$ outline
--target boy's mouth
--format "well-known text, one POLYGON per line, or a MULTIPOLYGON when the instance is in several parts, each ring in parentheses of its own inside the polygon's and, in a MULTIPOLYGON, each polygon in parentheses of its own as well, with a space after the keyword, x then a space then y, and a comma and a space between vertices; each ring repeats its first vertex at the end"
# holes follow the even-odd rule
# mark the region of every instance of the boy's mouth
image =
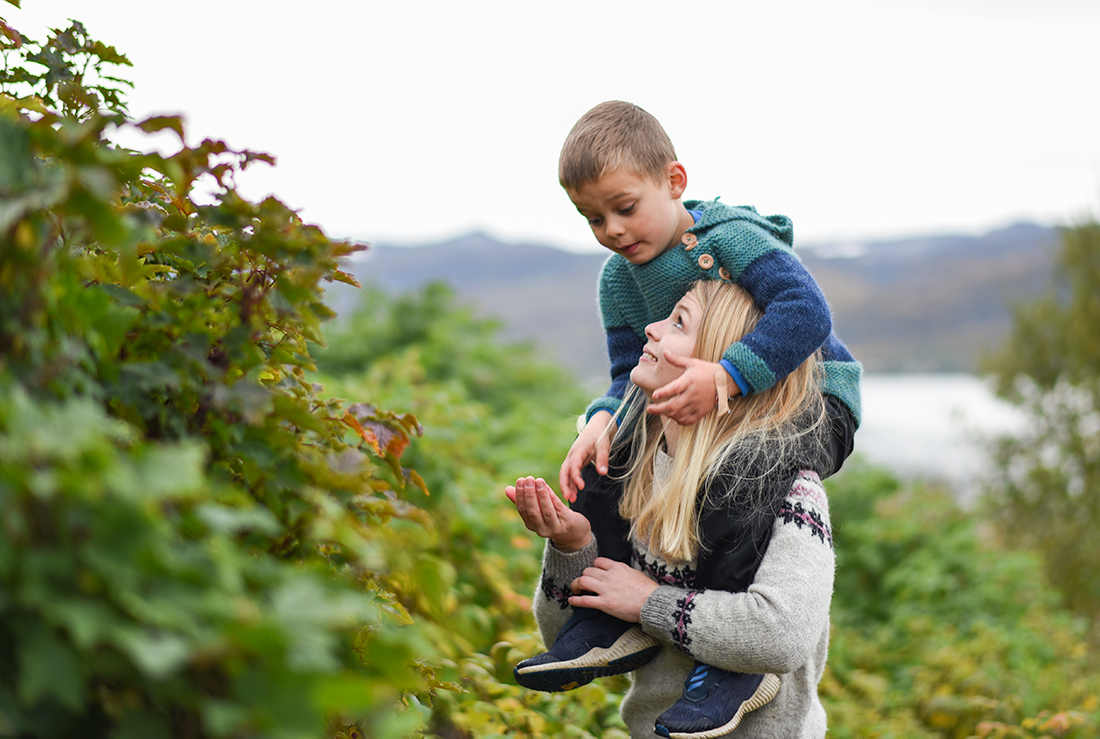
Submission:
POLYGON ((628 245, 616 247, 616 250, 623 254, 631 253, 636 250, 639 246, 641 242, 635 242, 628 245))

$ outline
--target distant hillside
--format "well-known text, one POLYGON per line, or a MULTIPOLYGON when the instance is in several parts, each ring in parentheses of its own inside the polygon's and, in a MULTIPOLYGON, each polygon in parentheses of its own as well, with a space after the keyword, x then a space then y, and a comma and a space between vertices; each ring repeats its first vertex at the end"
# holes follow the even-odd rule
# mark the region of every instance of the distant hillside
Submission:
POLYGON ((838 249, 833 245, 798 250, 804 262, 822 287, 833 308, 835 329, 869 371, 972 371, 981 352, 998 346, 1011 325, 1011 306, 1040 295, 1049 284, 1058 243, 1058 230, 1031 225, 1018 225, 979 237, 941 237, 869 244, 860 251, 838 249), (842 258, 827 258, 839 252, 858 255, 842 258))
MULTIPOLYGON (((951 236, 861 244, 819 244, 796 249, 821 286, 832 305, 836 331, 869 371, 972 371, 980 351, 996 346, 1010 327, 1010 304, 1037 296, 1049 283, 1058 236, 1054 229, 1024 224, 975 238, 951 236)), ((606 253, 576 254, 534 244, 502 244, 480 233, 443 243, 401 248, 374 246, 350 268, 360 280, 394 292, 407 290, 431 280, 445 280, 484 314, 501 318, 507 339, 536 341, 583 380, 598 382, 607 372, 596 302, 596 283, 606 253)), ((333 306, 342 313, 352 310, 355 293, 337 285, 330 293, 333 306)))

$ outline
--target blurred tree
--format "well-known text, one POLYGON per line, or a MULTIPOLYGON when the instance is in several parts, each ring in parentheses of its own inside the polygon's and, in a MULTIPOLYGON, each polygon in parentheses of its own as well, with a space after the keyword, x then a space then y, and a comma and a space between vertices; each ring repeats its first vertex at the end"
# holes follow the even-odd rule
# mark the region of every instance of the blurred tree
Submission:
POLYGON ((1066 599, 1067 604, 1090 620, 1092 652, 1100 655, 1100 507, 1100 223, 1092 220, 1063 230, 1054 286, 1045 298, 1016 308, 1014 330, 999 353, 986 359, 982 369, 996 380, 997 393, 1024 411, 1028 426, 1014 436, 998 439, 993 447, 998 474, 990 482, 990 514, 1012 544, 1036 548, 1044 557, 1047 574, 1066 599))

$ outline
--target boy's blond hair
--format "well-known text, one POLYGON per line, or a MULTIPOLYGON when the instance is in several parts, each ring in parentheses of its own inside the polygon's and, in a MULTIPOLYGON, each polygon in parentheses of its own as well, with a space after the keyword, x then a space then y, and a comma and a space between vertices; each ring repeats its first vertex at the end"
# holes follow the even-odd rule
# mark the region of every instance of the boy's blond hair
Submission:
POLYGON ((636 105, 621 101, 608 101, 594 107, 578 120, 566 138, 559 159, 559 180, 562 187, 574 190, 585 184, 597 181, 609 172, 626 169, 637 175, 660 182, 664 177, 668 165, 677 158, 670 138, 655 117, 636 105))
MULTIPOLYGON (((698 516, 701 506, 734 507, 744 519, 767 514, 769 498, 775 494, 775 485, 816 455, 823 455, 827 421, 819 374, 819 360, 815 354, 767 391, 733 399, 728 414, 709 413, 694 425, 681 427, 671 472, 665 481, 654 483, 654 465, 665 419, 645 413, 644 403, 630 403, 631 410, 623 425, 635 431, 615 440, 630 445, 632 451, 619 512, 632 523, 632 532, 652 550, 672 562, 690 561, 699 554, 698 516)), ((700 281, 692 288, 704 308, 693 356, 711 362, 720 360, 724 349, 750 332, 763 314, 746 291, 735 284, 722 281, 700 281)))

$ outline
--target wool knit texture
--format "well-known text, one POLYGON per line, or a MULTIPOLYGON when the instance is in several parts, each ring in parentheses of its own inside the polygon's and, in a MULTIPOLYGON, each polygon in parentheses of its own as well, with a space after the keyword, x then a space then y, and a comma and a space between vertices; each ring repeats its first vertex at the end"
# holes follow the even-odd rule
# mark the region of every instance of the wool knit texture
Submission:
POLYGON ((602 269, 599 284, 599 303, 610 363, 612 382, 606 394, 592 402, 586 411, 587 419, 600 410, 617 411, 630 382, 629 375, 646 345, 645 326, 666 318, 695 281, 702 279, 729 280, 744 287, 764 313, 754 330, 725 351, 722 359, 736 369, 751 392, 761 392, 776 384, 821 347, 824 357, 825 392, 840 399, 852 413, 857 425, 860 419, 860 366, 832 331, 831 311, 821 290, 792 250, 793 228, 786 215, 761 216, 750 206, 732 207, 719 202, 685 201, 685 208, 703 213, 699 221, 687 231, 697 234, 697 244, 691 249, 680 243, 647 263, 635 265, 617 253, 609 257, 602 269))
MULTIPOLYGON (((779 675, 783 684, 774 700, 747 715, 732 735, 738 739, 787 737, 817 739, 826 735, 826 716, 817 694, 828 651, 829 619, 835 564, 826 492, 815 472, 803 472, 794 482, 774 521, 770 543, 747 592, 694 589, 694 563, 671 564, 652 554, 635 539, 634 568, 658 574, 660 586, 647 598, 641 613, 641 627, 663 643, 656 658, 631 674, 631 685, 620 707, 632 737, 654 737, 654 720, 681 696, 683 683, 696 660, 724 669, 753 674, 770 673, 779 675)), ((542 578, 533 603, 537 622, 547 648, 573 612, 568 603, 569 585, 597 556, 596 541, 576 553, 562 553, 548 543, 544 554, 542 578)))

